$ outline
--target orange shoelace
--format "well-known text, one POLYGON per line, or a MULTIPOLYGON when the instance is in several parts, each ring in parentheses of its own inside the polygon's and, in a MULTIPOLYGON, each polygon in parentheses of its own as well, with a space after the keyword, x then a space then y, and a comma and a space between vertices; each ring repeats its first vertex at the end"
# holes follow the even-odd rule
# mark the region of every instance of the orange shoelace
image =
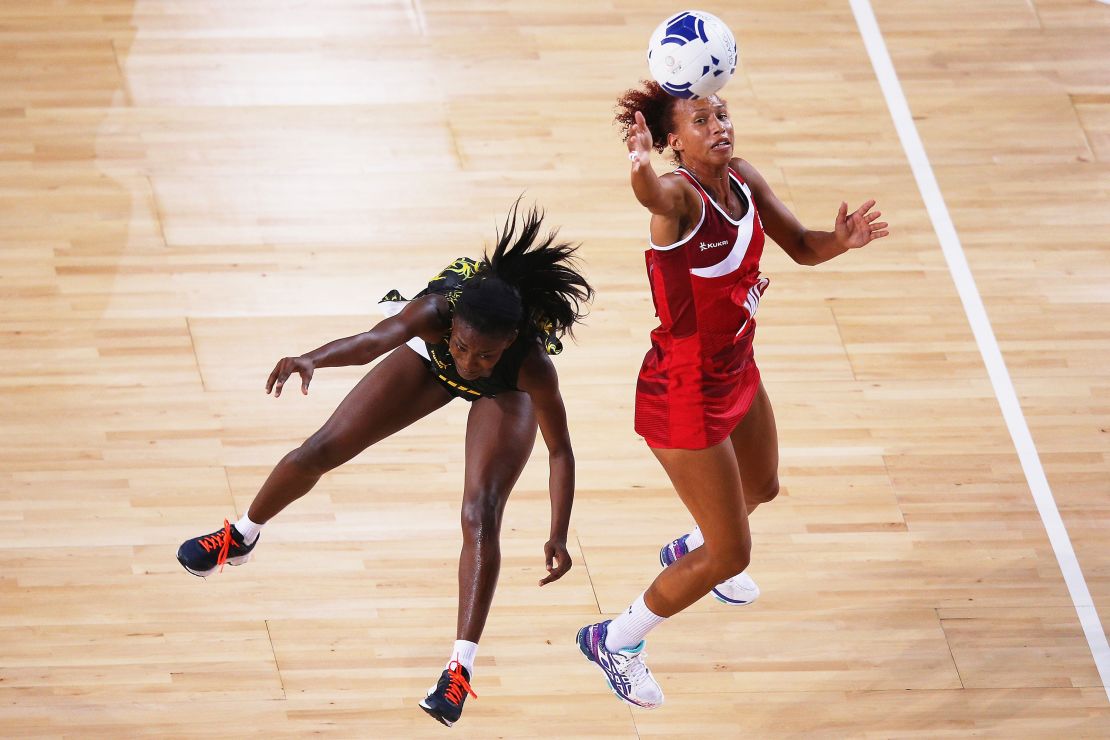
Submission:
POLYGON ((476 698, 478 696, 473 690, 469 684, 463 673, 462 668, 457 661, 452 661, 448 666, 448 670, 449 682, 445 692, 448 701, 457 706, 461 704, 461 702, 464 697, 464 692, 476 698))
POLYGON ((231 528, 229 521, 225 519, 224 528, 221 532, 211 534, 200 539, 200 543, 207 553, 215 549, 219 548, 219 552, 217 562, 221 573, 223 567, 226 562, 229 548, 232 541, 231 528))

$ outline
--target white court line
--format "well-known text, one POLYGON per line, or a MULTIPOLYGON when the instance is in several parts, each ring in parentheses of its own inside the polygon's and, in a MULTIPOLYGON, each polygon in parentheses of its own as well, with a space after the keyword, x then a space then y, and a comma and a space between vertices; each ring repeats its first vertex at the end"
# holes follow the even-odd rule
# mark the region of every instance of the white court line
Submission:
POLYGON ((1110 647, 1065 527, 1055 502, 1010 377, 952 221, 912 117, 869 0, 849 0, 864 42, 910 165, 929 214, 1016 449, 1032 495, 1058 562, 1109 700, 1110 696, 1110 647))

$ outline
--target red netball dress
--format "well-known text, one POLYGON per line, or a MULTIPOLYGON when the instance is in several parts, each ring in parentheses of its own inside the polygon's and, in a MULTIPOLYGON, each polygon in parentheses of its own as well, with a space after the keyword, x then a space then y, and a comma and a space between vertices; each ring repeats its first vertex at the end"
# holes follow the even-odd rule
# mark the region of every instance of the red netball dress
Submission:
POLYGON ((659 326, 650 333, 652 346, 643 360, 636 389, 635 430, 654 448, 702 449, 715 445, 729 435, 748 410, 761 380, 753 355, 754 316, 769 279, 760 277, 759 262, 766 237, 748 186, 734 170, 729 169, 730 186, 745 204, 743 216, 735 221, 709 195, 686 169, 680 168, 675 171, 695 187, 703 200, 701 220, 691 234, 669 246, 652 245, 646 253, 647 270, 659 326))

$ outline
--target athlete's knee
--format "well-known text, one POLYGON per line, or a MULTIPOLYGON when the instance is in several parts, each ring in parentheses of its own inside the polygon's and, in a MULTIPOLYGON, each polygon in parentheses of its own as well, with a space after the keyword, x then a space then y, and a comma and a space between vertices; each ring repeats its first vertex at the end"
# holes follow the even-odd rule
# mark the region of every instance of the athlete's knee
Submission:
POLYGON ((715 583, 731 577, 746 570, 750 562, 751 542, 750 538, 739 538, 715 546, 709 551, 712 555, 710 566, 715 583))
POLYGON ((773 500, 779 495, 780 489, 779 479, 776 475, 762 485, 751 491, 745 491, 745 495, 749 498, 748 504, 762 504, 767 503, 773 500))
POLYGON ((503 508, 500 491, 493 489, 484 489, 476 495, 465 495, 461 513, 461 523, 464 535, 468 537, 484 537, 498 532, 500 527, 503 508))
POLYGON ((287 455, 286 459, 307 471, 318 474, 323 474, 341 465, 349 459, 343 447, 337 443, 333 437, 318 432, 307 439, 296 449, 287 455))

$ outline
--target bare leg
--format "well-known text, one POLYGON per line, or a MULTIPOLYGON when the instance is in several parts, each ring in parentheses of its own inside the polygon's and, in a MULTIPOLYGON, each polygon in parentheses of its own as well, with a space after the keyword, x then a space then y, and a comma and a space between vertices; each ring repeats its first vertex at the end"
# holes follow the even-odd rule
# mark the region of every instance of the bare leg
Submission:
POLYGON ((501 561, 499 535, 502 516, 508 496, 524 468, 536 439, 537 423, 530 397, 523 392, 507 392, 492 398, 481 398, 472 403, 467 425, 465 454, 466 460, 464 497, 462 507, 463 544, 459 564, 459 598, 456 639, 477 643, 483 631, 496 587, 501 561))
MULTIPOLYGON (((762 382, 749 411, 732 432, 730 438, 739 469, 747 511, 749 515, 760 505, 774 499, 779 494, 779 480, 778 476, 779 454, 777 430, 773 409, 762 382)), ((698 549, 700 543, 690 549, 698 549)))
POLYGON ((734 450, 728 439, 710 448, 702 450, 658 449, 652 450, 668 474, 680 497, 702 530, 705 544, 680 559, 659 574, 646 592, 645 604, 656 616, 669 617, 681 611, 705 595, 719 582, 746 569, 750 558, 751 538, 741 478, 734 450))
POLYGON ((371 370, 342 401, 325 424, 299 447, 286 455, 273 470, 250 505, 248 515, 252 521, 263 524, 313 488, 323 474, 351 459, 371 445, 389 436, 446 404, 452 397, 431 376, 416 353, 403 346, 395 350, 371 370))
POLYGON ((779 452, 777 430, 773 409, 765 388, 761 383, 750 409, 730 435, 730 439, 738 462, 747 508, 749 514, 761 504, 771 502, 779 493, 778 467, 779 463, 779 452))

